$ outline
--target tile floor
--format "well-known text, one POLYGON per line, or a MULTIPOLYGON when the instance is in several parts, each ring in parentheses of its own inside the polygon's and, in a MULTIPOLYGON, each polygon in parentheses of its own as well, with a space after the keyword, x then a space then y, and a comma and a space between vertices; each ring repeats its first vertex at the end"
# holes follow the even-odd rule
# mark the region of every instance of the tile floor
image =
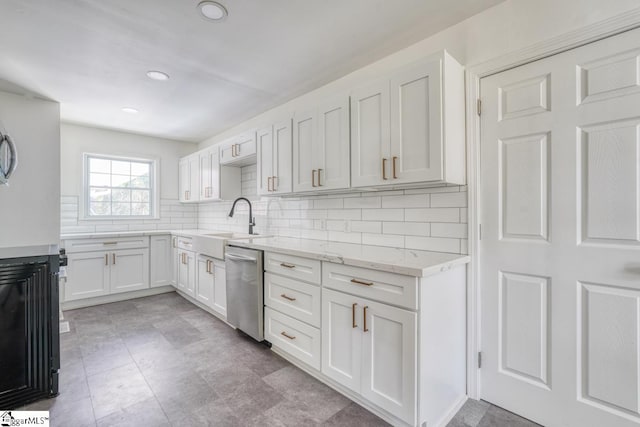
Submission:
MULTIPOLYGON (((317 426, 387 426, 385 422, 285 361, 267 348, 238 333, 221 321, 196 307, 175 293, 150 297, 65 312, 65 320, 70 321, 70 332, 61 335, 61 353, 60 396, 34 403, 23 409, 50 410, 52 427, 115 426, 317 426)), ((469 401, 450 423, 449 427, 530 426, 536 425, 484 402, 469 401)))

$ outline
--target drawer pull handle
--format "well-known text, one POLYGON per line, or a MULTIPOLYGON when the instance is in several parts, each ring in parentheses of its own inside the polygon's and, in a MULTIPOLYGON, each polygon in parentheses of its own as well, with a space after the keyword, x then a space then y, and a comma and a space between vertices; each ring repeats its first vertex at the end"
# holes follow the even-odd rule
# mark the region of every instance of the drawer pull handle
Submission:
POLYGON ((115 266, 116 262, 116 254, 114 253, 112 255, 113 263, 115 266))
POLYGON ((281 331, 281 335, 282 335, 291 340, 295 340, 296 338, 295 336, 291 336, 287 334, 287 333, 283 331, 282 333, 281 331))
POLYGON ((108 254, 105 254, 105 266, 108 266, 108 254))
POLYGON ((357 303, 353 303, 352 306, 352 328, 356 328, 357 327, 355 314, 357 303))
POLYGON ((267 191, 270 192, 272 191, 271 185, 272 179, 272 177, 268 177, 267 184, 267 191))
POLYGON ((363 321, 364 325, 363 328, 363 332, 368 332, 369 330, 367 327, 367 312, 368 306, 365 306, 363 309, 363 321))
POLYGON ((285 263, 281 263, 280 265, 283 267, 291 269, 296 267, 294 266, 296 265, 285 263))
POLYGON ((384 158, 382 160, 382 178, 383 180, 387 180, 388 179, 386 175, 386 164, 387 160, 388 159, 384 158))
POLYGON ((392 167, 393 179, 397 179, 396 167, 396 163, 398 159, 398 157, 394 156, 392 159, 392 167))
POLYGON ((373 283, 371 282, 366 282, 355 279, 351 279, 351 283, 363 285, 368 286, 373 286, 373 283))
POLYGON ((103 245, 115 245, 119 242, 115 241, 111 241, 107 242, 103 242, 103 245))
POLYGON ((281 294, 281 297, 290 301, 296 301, 296 298, 290 297, 285 294, 281 294))

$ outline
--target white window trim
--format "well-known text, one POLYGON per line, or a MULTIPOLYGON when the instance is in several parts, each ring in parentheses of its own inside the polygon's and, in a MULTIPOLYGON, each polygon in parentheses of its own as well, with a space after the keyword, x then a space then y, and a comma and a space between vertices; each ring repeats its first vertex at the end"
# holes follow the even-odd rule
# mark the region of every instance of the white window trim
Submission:
POLYGON ((81 176, 80 207, 79 205, 80 214, 79 219, 83 221, 130 221, 156 220, 160 219, 160 212, 159 199, 160 195, 159 168, 160 162, 158 158, 106 154, 100 153, 83 153, 83 158, 81 176), (150 178, 152 181, 152 186, 150 194, 151 199, 150 204, 151 214, 147 216, 120 216, 116 215, 104 216, 90 216, 88 210, 88 190, 89 186, 88 167, 88 161, 89 157, 94 157, 112 160, 151 162, 151 168, 150 178))

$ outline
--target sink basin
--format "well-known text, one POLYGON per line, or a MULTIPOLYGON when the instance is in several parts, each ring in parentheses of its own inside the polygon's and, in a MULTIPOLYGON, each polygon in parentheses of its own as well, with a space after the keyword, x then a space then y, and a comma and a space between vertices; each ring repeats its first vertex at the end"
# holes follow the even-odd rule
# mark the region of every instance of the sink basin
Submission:
POLYGON ((252 235, 245 233, 223 232, 219 232, 215 233, 209 233, 193 236, 193 248, 196 252, 219 259, 224 259, 225 249, 228 240, 237 239, 245 239, 259 237, 268 237, 266 236, 252 235))

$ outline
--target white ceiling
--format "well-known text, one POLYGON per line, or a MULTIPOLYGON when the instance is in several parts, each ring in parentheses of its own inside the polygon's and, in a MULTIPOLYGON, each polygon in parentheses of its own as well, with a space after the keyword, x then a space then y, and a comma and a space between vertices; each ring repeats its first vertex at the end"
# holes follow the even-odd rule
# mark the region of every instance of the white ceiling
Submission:
POLYGON ((196 8, 197 0, 0 0, 0 77, 61 103, 62 120, 181 140, 197 142, 424 38, 504 0, 220 0, 230 13, 223 23, 211 23, 202 18, 196 8), (151 69, 164 71, 172 75, 168 82, 151 81, 144 73, 151 69), (135 107, 141 111, 136 116, 122 112, 121 107, 135 107))

